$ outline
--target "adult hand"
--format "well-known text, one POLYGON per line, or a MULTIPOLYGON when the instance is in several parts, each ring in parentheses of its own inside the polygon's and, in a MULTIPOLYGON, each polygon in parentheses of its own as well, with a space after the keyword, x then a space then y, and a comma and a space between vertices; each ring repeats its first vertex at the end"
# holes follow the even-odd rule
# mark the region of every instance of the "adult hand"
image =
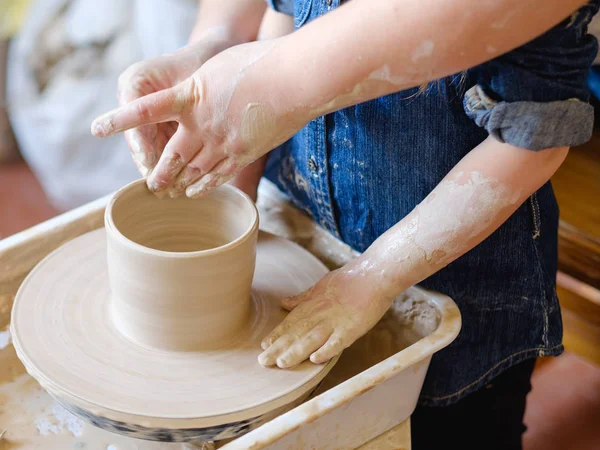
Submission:
POLYGON ((134 128, 153 124, 178 123, 177 131, 170 137, 158 162, 147 179, 148 188, 155 193, 169 188, 169 194, 174 196, 184 192, 190 197, 197 197, 224 183, 239 173, 245 167, 290 137, 310 120, 304 108, 289 108, 278 81, 285 77, 276 77, 277 46, 280 39, 259 41, 241 45, 225 50, 208 61, 189 78, 174 86, 137 99, 96 119, 92 125, 92 134, 103 137, 134 128))
POLYGON ((371 329, 383 316, 394 300, 379 291, 379 284, 370 271, 367 264, 360 259, 328 274, 313 287, 295 297, 282 300, 282 305, 285 309, 292 310, 283 322, 267 335, 261 344, 263 352, 258 359, 260 364, 266 366, 276 365, 282 368, 288 368, 296 365, 309 358, 314 363, 323 363, 336 356, 371 329))
MULTIPOLYGON (((229 33, 223 28, 213 28, 204 32, 199 32, 191 39, 193 43, 173 53, 163 55, 133 64, 119 77, 118 86, 118 101, 121 106, 148 95, 171 88, 191 76, 199 67, 216 54, 235 44, 229 33)), ((142 176, 146 177, 155 166, 159 159, 165 146, 177 129, 177 121, 168 121, 162 123, 148 124, 134 128, 125 132, 125 137, 134 161, 142 176)))

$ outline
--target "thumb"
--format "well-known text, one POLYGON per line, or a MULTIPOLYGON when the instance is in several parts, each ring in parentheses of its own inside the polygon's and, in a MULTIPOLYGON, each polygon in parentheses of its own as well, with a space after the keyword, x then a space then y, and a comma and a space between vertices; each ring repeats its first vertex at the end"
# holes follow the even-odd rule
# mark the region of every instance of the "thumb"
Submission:
POLYGON ((180 84, 177 86, 150 94, 132 101, 95 119, 91 126, 91 131, 94 136, 99 137, 107 137, 126 130, 144 125, 176 120, 187 103, 186 94, 187 90, 182 88, 180 84))

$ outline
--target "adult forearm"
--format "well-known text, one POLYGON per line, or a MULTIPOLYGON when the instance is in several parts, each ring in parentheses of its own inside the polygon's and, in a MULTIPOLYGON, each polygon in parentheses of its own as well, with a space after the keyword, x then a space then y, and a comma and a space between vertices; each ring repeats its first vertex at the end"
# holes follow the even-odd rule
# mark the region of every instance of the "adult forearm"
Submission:
POLYGON ((264 0, 202 0, 199 5, 196 24, 194 29, 190 38, 190 42, 194 42, 205 33, 211 30, 219 30, 227 35, 228 38, 237 43, 243 43, 252 41, 256 39, 261 22, 266 9, 266 5, 264 0))
MULTIPOLYGON (((257 39, 260 40, 274 39, 288 34, 293 31, 293 18, 289 16, 279 13, 271 9, 267 9, 264 15, 260 28, 257 39)), ((231 181, 232 184, 246 193, 256 202, 257 196, 257 189, 267 161, 267 156, 265 155, 245 168, 242 172, 231 181)))
POLYGON ((470 0, 354 0, 307 25, 283 41, 276 56, 281 66, 277 76, 286 80, 287 87, 283 88, 287 103, 284 108, 307 108, 313 117, 411 87, 415 87, 436 79, 465 70, 517 47, 542 34, 584 4, 587 0, 508 0, 492 1, 470 0))
POLYGON ((356 271, 362 271, 372 282, 379 283, 387 298, 392 298, 410 286, 423 280, 459 257, 480 243, 492 233, 534 192, 547 182, 567 155, 568 148, 551 149, 540 152, 525 150, 489 138, 459 162, 431 193, 405 218, 381 236, 356 262, 356 271))

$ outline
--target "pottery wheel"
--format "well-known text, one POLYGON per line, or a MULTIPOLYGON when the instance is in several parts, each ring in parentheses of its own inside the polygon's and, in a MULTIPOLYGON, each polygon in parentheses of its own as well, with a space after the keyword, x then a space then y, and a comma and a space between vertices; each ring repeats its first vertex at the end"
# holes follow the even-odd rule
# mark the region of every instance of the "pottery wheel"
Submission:
POLYGON ((13 309, 12 326, 14 345, 30 373, 52 394, 68 403, 107 417, 122 418, 130 415, 144 418, 143 424, 150 426, 162 425, 171 426, 178 423, 203 426, 220 424, 256 416, 293 401, 314 388, 330 369, 335 361, 320 366, 307 362, 291 370, 261 367, 257 362, 261 339, 286 316, 279 304, 279 299, 299 293, 319 280, 327 271, 326 267, 306 250, 284 239, 261 232, 258 240, 256 267, 252 290, 254 312, 247 329, 241 331, 239 337, 225 348, 199 352, 169 352, 142 348, 125 339, 113 325, 109 313, 110 297, 106 258, 106 239, 104 229, 98 229, 72 240, 49 255, 26 278, 17 295, 13 309))

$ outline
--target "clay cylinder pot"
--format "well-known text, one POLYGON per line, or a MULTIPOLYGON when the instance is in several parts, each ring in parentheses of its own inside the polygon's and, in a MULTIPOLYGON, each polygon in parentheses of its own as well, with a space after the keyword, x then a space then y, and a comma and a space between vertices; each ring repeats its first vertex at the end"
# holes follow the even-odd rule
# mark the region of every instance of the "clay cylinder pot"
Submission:
POLYGON ((112 320, 120 333, 142 347, 173 351, 193 351, 224 345, 241 330, 248 321, 251 309, 251 287, 255 265, 256 244, 258 232, 258 212, 251 199, 236 188, 226 185, 215 190, 205 198, 193 200, 183 197, 175 199, 160 199, 148 191, 142 179, 128 185, 117 192, 106 208, 105 219, 112 320))

